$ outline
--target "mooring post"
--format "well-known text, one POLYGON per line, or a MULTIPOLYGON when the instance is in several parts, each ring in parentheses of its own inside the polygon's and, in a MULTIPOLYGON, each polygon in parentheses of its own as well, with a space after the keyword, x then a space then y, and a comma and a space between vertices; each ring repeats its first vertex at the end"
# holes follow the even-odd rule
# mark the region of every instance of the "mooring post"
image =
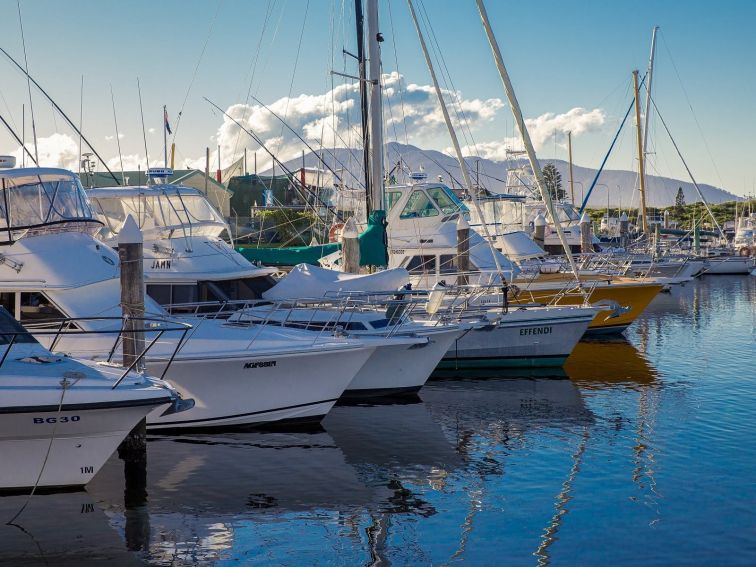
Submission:
POLYGON ((628 245, 629 223, 629 219, 626 213, 624 211, 620 217, 620 244, 623 249, 626 249, 628 245))
MULTIPOLYGON (((118 249, 120 269, 121 299, 121 306, 124 319, 122 338, 122 362, 124 367, 128 367, 144 352, 144 306, 143 235, 134 218, 129 214, 124 221, 118 233, 118 249)), ((140 462, 146 459, 146 420, 142 420, 124 440, 119 449, 119 454, 123 460, 140 462)), ((144 371, 145 367, 143 359, 134 368, 138 371, 144 371)))
MULTIPOLYGON (((118 235, 118 248, 120 267, 121 301, 122 312, 125 319, 123 338, 123 365, 128 368, 143 351, 144 345, 143 321, 139 320, 144 317, 144 284, 143 261, 143 235, 132 215, 128 215, 120 228, 118 235)), ((144 371, 144 364, 142 360, 137 366, 139 371, 144 371)))
POLYGON ((344 225, 341 238, 342 244, 342 268, 344 272, 358 274, 360 271, 360 251, 357 226, 354 217, 350 217, 344 225))
POLYGON ((547 222, 543 214, 539 213, 535 218, 533 222, 534 229, 533 238, 536 243, 543 249, 545 245, 545 231, 547 222))
POLYGON ((470 227, 464 215, 460 214, 458 218, 456 226, 457 242, 457 256, 458 270, 459 274, 457 278, 457 285, 468 285, 469 281, 468 275, 470 271, 469 246, 470 234, 470 227))
POLYGON ((586 254, 593 252, 593 248, 591 228, 591 222, 587 212, 584 211, 580 219, 581 247, 581 253, 586 254))

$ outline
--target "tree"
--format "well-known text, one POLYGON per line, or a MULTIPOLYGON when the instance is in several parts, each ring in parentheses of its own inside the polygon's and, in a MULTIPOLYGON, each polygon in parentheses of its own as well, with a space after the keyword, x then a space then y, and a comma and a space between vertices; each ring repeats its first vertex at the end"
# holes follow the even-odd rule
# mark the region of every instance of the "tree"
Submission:
POLYGON ((544 181, 546 185, 546 188, 553 199, 558 200, 563 200, 566 194, 565 191, 562 187, 562 179, 561 175, 557 169, 553 164, 548 164, 543 169, 544 181))
POLYGON ((682 213, 686 204, 684 194, 682 187, 679 187, 676 195, 675 202, 675 207, 678 213, 682 213))

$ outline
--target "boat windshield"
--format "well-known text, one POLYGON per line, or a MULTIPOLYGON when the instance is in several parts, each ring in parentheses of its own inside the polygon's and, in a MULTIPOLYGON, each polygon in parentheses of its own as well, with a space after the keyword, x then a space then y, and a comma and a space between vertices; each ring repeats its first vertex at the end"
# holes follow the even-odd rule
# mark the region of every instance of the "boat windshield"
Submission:
POLYGON ((203 195, 185 192, 151 191, 147 193, 136 193, 129 195, 117 194, 117 189, 112 196, 107 195, 107 190, 102 190, 91 196, 93 206, 99 218, 115 235, 129 213, 137 222, 142 230, 150 238, 170 238, 174 236, 194 235, 219 236, 226 227, 225 221, 203 195), (178 228, 181 232, 174 234, 178 228))
POLYGON ((15 344, 24 343, 37 343, 36 339, 17 321, 16 321, 4 307, 0 306, 0 345, 6 345, 12 342, 15 344))
POLYGON ((459 211, 468 212, 467 208, 449 188, 445 186, 437 186, 426 189, 435 202, 445 215, 452 214, 459 211))
POLYGON ((40 173, 2 178, 3 195, 0 199, 0 242, 11 242, 31 233, 53 232, 63 230, 70 230, 73 226, 79 231, 95 232, 100 222, 95 219, 87 197, 79 181, 75 176, 58 173, 40 173))

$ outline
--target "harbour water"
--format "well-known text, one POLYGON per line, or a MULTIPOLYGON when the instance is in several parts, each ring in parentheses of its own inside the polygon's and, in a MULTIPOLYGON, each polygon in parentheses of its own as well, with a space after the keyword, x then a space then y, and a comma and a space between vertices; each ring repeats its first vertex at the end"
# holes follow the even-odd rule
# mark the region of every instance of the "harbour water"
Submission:
POLYGON ((318 432, 233 433, 213 435, 150 436, 147 462, 126 465, 115 455, 84 492, 0 498, 0 564, 25 565, 139 564, 168 565, 438 565, 464 562, 471 565, 544 565, 693 564, 753 565, 756 561, 756 334, 756 277, 706 277, 659 296, 622 339, 581 343, 564 369, 521 378, 499 374, 429 382, 414 403, 336 407, 318 432), (27 502, 27 506, 11 526, 5 524, 27 502))

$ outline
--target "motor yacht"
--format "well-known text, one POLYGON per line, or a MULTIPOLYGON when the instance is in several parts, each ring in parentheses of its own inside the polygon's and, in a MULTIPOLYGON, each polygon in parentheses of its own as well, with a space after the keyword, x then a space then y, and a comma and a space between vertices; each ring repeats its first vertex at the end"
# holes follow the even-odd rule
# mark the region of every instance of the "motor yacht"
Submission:
MULTIPOLYGON (((264 325, 240 328, 222 320, 192 318, 190 332, 147 333, 146 340, 157 341, 145 359, 148 372, 166 379, 182 396, 196 400, 194 408, 168 417, 154 412, 148 416, 148 427, 155 429, 200 428, 264 425, 286 421, 319 421, 331 408, 375 349, 356 340, 264 325)), ((0 171, 3 197, 0 201, 0 302, 33 331, 58 328, 60 318, 121 315, 118 255, 93 236, 104 227, 93 213, 87 196, 75 174, 62 169, 28 168, 0 171)), ((56 345, 57 350, 83 358, 99 358, 107 350, 100 341, 88 336, 63 333, 56 345)), ((167 312, 147 296, 144 311, 152 316, 167 317, 167 312)), ((104 324, 84 320, 72 325, 82 330, 101 330, 104 324)))
POLYGON ((0 307, 0 455, 0 490, 17 490, 31 488, 76 487, 86 485, 99 470, 133 428, 150 413, 172 415, 180 408, 176 393, 165 383, 117 366, 76 359, 53 353, 44 347, 4 309, 0 307))

